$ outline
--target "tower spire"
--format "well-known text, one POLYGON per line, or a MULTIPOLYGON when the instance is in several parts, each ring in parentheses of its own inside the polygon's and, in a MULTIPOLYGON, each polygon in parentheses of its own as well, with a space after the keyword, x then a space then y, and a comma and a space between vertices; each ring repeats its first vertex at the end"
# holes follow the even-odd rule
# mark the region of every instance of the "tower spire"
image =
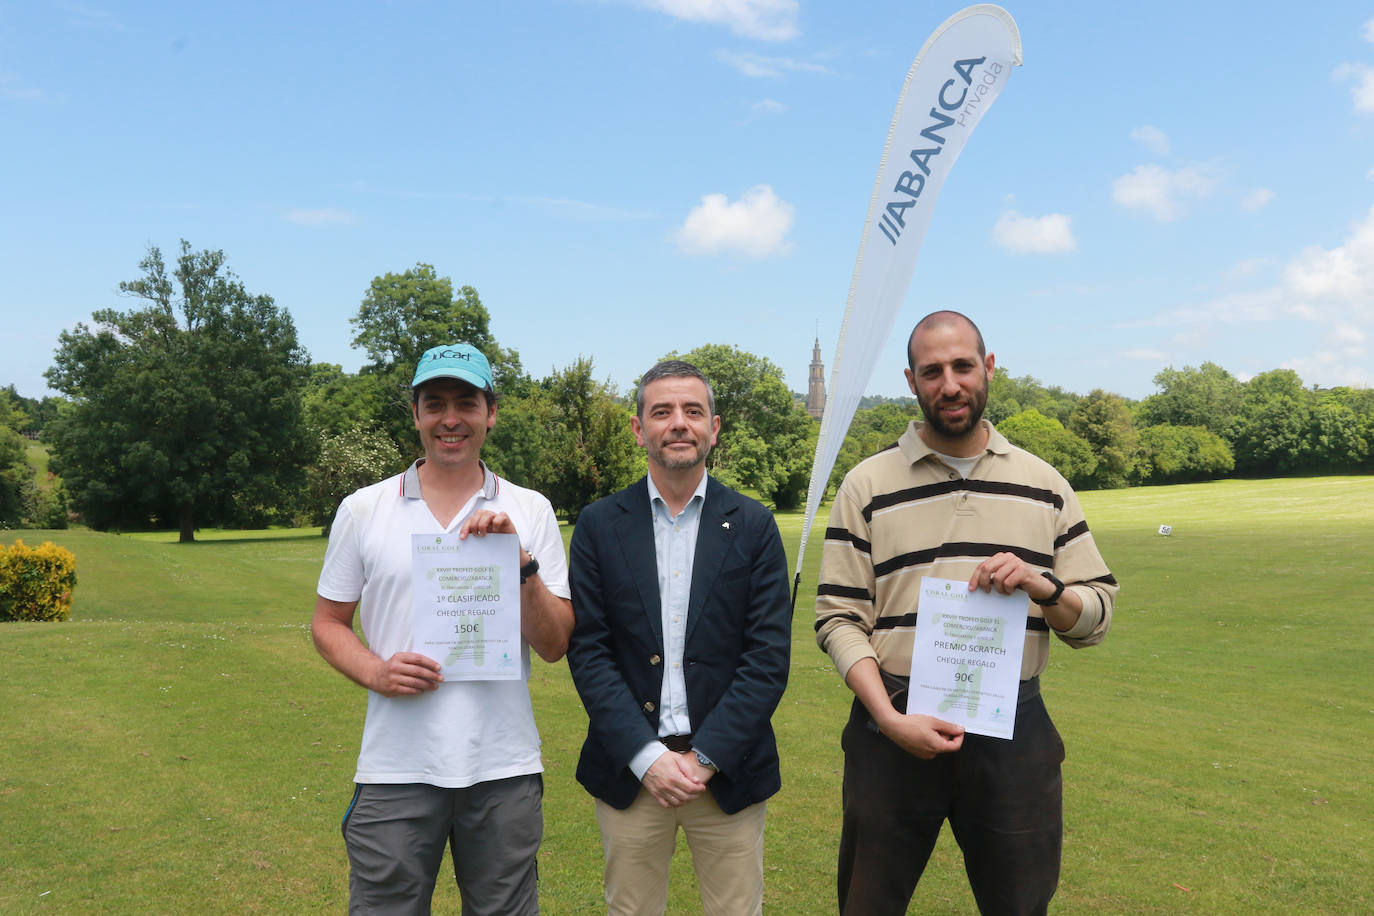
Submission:
POLYGON ((816 419, 820 419, 824 411, 826 397, 824 371, 819 342, 818 329, 819 322, 817 320, 817 334, 813 348, 813 353, 810 368, 806 408, 809 415, 816 419))

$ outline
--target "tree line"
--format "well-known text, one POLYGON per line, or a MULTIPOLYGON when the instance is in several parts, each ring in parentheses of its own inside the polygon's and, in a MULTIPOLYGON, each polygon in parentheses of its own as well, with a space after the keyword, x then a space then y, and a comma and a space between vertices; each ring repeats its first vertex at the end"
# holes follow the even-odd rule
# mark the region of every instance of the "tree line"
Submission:
MULTIPOLYGON (((502 346, 490 332, 490 314, 473 287, 458 287, 427 264, 373 278, 349 323, 366 361, 357 373, 308 359, 289 313, 267 295, 250 293, 227 267, 223 251, 195 250, 184 240, 172 265, 152 246, 139 264, 140 276, 118 286, 136 307, 100 310, 61 336, 47 381, 62 397, 34 400, 0 389, 0 526, 56 527, 70 511, 97 530, 176 527, 185 542, 199 526, 256 527, 279 524, 328 524, 343 495, 402 469, 419 454, 411 420, 408 384, 418 355, 436 342, 464 340, 482 349, 491 363, 499 397, 498 420, 483 456, 500 475, 547 494, 559 514, 573 521, 583 506, 641 477, 646 461, 629 434, 634 394, 596 377, 593 360, 582 356, 538 379, 526 371, 516 350, 502 346), (24 435, 42 435, 59 484, 37 488, 25 454, 24 435)), ((1369 471, 1374 468, 1374 392, 1366 388, 1306 389, 1292 370, 1275 370, 1243 382, 1213 363, 1163 371, 1154 378, 1159 392, 1137 402, 1098 389, 1084 396, 999 371, 989 387, 986 416, 1013 442, 1049 460, 1078 488, 1181 482, 1219 476, 1369 471)), ((781 509, 797 508, 805 497, 818 428, 773 362, 729 345, 709 344, 685 353, 661 354, 691 360, 711 379, 724 428, 708 462, 711 473, 781 509)), ((918 410, 913 399, 870 398, 860 404, 829 483, 833 486, 856 461, 894 442, 918 410)))
MULTIPOLYGON (((1086 395, 1075 394, 1028 376, 1016 377, 1000 369, 989 386, 985 416, 1013 443, 1049 461, 1078 489, 1087 489, 1190 482, 1235 474, 1252 477, 1374 472, 1374 390, 1363 387, 1306 388, 1295 371, 1277 368, 1243 382, 1216 363, 1204 362, 1200 367, 1165 368, 1153 377, 1158 392, 1136 402, 1097 388, 1086 395)), ((833 488, 859 459, 895 441, 916 411, 914 400, 886 400, 858 409, 829 482, 833 488)))
MULTIPOLYGON (((17 395, 1 399, 15 410, 0 415, 0 468, 12 469, 15 483, 0 475, 0 488, 32 478, 17 427, 36 429, 50 450, 50 469, 62 482, 54 491, 86 524, 101 530, 175 527, 186 542, 200 526, 259 527, 276 524, 329 524, 340 500, 352 490, 401 470, 420 454, 410 413, 409 382, 418 356, 434 342, 467 340, 489 357, 499 397, 498 419, 483 454, 493 471, 546 494, 560 514, 571 520, 588 503, 641 477, 646 461, 628 431, 634 394, 623 396, 609 380, 597 380, 592 359, 582 357, 540 379, 526 372, 516 350, 503 347, 490 332, 490 315, 472 286, 456 287, 427 264, 373 278, 350 322, 353 343, 368 359, 357 373, 308 359, 289 314, 269 296, 251 293, 227 267, 223 251, 194 249, 184 240, 173 264, 150 246, 136 279, 118 285, 135 307, 97 310, 89 321, 61 334, 47 381, 61 394, 24 413, 17 395)), ((804 493, 815 424, 786 389, 779 366, 733 347, 710 345, 679 355, 699 364, 714 381, 719 411, 732 418, 711 458, 713 473, 782 507, 795 507, 804 493)), ((55 521, 17 498, 12 508, 0 501, 0 525, 55 521)))

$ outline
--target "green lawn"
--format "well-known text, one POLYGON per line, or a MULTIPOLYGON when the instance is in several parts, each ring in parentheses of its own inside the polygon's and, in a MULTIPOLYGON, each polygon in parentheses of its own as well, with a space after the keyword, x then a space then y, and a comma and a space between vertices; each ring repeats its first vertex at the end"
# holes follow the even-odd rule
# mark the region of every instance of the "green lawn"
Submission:
POLYGON ((49 456, 47 448, 41 443, 31 440, 26 442, 25 453, 26 459, 33 470, 37 485, 42 489, 49 489, 54 485, 49 476, 49 456))
MULTIPOLYGON (((1056 645, 1044 681, 1045 697, 1068 746, 1064 867, 1056 913, 1345 913, 1374 911, 1374 801, 1369 788, 1374 739, 1374 477, 1216 483, 1082 494, 1103 553, 1123 585, 1114 628, 1103 646, 1078 653, 1056 645)), ((177 545, 173 534, 119 536, 74 530, 11 533, 34 545, 49 538, 75 551, 80 579, 71 623, 0 625, 0 741, 0 912, 231 913, 342 912, 346 899, 346 863, 337 826, 348 799, 366 697, 315 656, 306 627, 325 541, 309 532, 203 532, 195 545, 177 545)), ((841 760, 837 737, 850 697, 812 638, 810 607, 821 549, 818 526, 810 541, 795 627, 792 680, 775 721, 781 742, 785 789, 769 803, 766 910, 800 916, 832 912, 841 760)), ((544 913, 600 913, 600 848, 590 800, 572 778, 585 721, 565 666, 536 662, 532 684, 547 770, 541 889, 544 913)), ((948 831, 915 897, 913 912, 975 913, 948 831)), ((698 913, 689 861, 677 856, 669 913, 698 913)), ((441 882, 435 912, 459 911, 452 882, 441 882)), ((779 517, 790 552, 800 536, 799 515, 779 517)))

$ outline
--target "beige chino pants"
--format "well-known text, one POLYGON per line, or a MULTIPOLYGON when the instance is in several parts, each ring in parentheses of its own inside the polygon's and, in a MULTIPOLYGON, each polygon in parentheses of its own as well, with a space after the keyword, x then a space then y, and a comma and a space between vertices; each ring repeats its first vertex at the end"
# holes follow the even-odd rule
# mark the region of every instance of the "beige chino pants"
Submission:
POLYGON ((757 803, 729 816, 723 812, 710 793, 677 808, 664 808, 643 788, 632 805, 621 811, 599 800, 594 803, 605 855, 605 893, 609 916, 662 916, 666 909, 670 862, 680 826, 687 840, 698 881, 705 916, 762 916, 763 844, 766 802, 757 803))

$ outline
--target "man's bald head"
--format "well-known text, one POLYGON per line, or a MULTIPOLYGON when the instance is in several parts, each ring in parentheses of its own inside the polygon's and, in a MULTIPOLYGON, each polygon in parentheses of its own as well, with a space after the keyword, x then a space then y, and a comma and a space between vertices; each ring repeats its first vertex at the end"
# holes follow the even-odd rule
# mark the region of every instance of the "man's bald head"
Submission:
POLYGON ((950 310, 940 310, 927 315, 918 322, 911 333, 908 343, 908 361, 910 369, 915 370, 915 346, 917 337, 924 332, 946 327, 965 327, 971 329, 976 339, 978 353, 980 358, 986 358, 986 347, 980 331, 973 321, 961 313, 950 310))

